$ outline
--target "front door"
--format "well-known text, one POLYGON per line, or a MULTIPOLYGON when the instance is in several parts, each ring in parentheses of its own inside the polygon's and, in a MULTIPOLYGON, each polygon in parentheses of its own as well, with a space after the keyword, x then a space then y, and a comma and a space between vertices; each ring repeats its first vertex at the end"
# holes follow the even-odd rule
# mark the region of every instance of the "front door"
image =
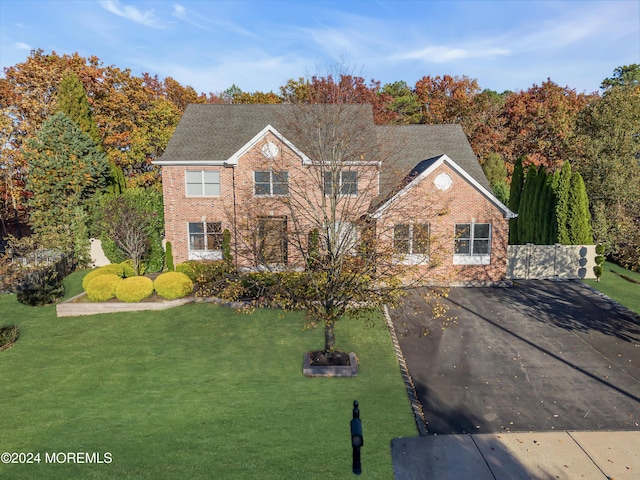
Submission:
POLYGON ((279 264, 287 264, 287 221, 286 217, 261 217, 258 222, 258 259, 259 263, 264 265, 279 264))

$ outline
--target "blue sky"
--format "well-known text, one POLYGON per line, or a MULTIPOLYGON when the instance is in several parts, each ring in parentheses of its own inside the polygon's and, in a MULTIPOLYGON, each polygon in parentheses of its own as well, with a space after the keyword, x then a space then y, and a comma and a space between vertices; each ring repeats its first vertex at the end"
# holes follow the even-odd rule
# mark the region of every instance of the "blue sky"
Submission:
POLYGON ((104 64, 130 69, 136 75, 148 72, 161 78, 170 76, 200 92, 221 92, 234 83, 244 91, 277 91, 288 79, 326 73, 343 63, 351 73, 386 83, 403 80, 412 87, 423 75, 464 75, 477 79, 481 87, 498 91, 527 89, 548 79, 581 92, 595 92, 604 78, 610 77, 617 66, 640 63, 640 0, 572 1, 501 1, 359 0, 204 1, 190 0, 160 1, 102 0, 63 1, 0 0, 0 67, 12 66, 25 60, 31 49, 99 57, 104 64))

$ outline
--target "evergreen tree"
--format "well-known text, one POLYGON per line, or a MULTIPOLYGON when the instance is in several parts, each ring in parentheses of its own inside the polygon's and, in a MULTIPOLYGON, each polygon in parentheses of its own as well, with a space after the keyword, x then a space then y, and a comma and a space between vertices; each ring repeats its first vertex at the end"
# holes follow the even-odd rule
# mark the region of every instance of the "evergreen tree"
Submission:
MULTIPOLYGON (((81 130, 92 138, 96 144, 97 149, 101 152, 103 152, 102 140, 89 103, 85 89, 75 72, 70 70, 65 73, 60 83, 57 96, 57 111, 65 114, 80 127, 81 130)), ((120 194, 124 190, 126 183, 122 169, 116 165, 113 161, 109 160, 109 169, 108 192, 115 194, 120 194)))
POLYGON ((546 168, 541 165, 538 169, 536 177, 536 184, 534 190, 533 207, 531 212, 533 229, 532 236, 532 242, 538 245, 543 245, 547 243, 548 231, 547 217, 546 213, 547 201, 547 175, 546 168))
POLYGON ((47 119, 34 139, 28 141, 25 153, 29 166, 29 174, 26 187, 31 194, 29 202, 31 224, 36 232, 57 234, 66 240, 64 246, 71 249, 74 243, 73 226, 76 222, 76 207, 84 207, 87 199, 104 189, 108 175, 108 164, 105 154, 98 149, 93 139, 79 128, 77 124, 60 112, 47 119))
POLYGON ((75 72, 70 70, 65 73, 60 83, 57 96, 57 111, 65 114, 80 127, 82 131, 90 136, 95 142, 99 149, 102 149, 100 135, 96 124, 93 118, 92 111, 87 96, 86 91, 75 72))
MULTIPOLYGON (((523 191, 524 175, 522 164, 522 158, 518 158, 515 164, 510 187, 508 208, 515 213, 519 213, 520 204, 523 191)), ((518 233, 518 225, 519 217, 509 219, 509 244, 514 245, 520 244, 518 233)))
POLYGON ((505 165, 505 163, 500 155, 492 151, 486 158, 482 166, 484 172, 491 186, 496 197, 502 202, 506 204, 509 199, 509 190, 507 182, 507 171, 505 165))
POLYGON ((571 243, 568 222, 569 209, 572 171, 570 163, 565 161, 557 179, 556 196, 556 206, 555 211, 557 231, 557 242, 564 245, 570 245, 571 243))
POLYGON ((520 201, 520 206, 518 226, 518 239, 521 244, 531 243, 534 241, 535 219, 535 213, 534 206, 537 184, 538 171, 533 164, 528 168, 524 183, 522 197, 520 201))
POLYGON ((567 223, 570 244, 575 245, 588 245, 593 244, 593 234, 590 215, 588 198, 584 182, 580 173, 576 171, 572 174, 570 182, 570 196, 567 223))

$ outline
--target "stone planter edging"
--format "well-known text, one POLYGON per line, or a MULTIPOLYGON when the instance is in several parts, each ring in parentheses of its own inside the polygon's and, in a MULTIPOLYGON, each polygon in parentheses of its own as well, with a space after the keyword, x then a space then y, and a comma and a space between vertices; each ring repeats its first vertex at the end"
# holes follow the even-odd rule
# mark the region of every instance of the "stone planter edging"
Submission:
POLYGON ((93 303, 87 302, 74 302, 87 294, 84 292, 56 305, 56 311, 57 317, 63 317, 91 315, 106 313, 131 312, 134 311, 158 311, 191 303, 195 300, 190 297, 173 300, 167 300, 160 302, 140 302, 136 303, 116 302, 97 302, 93 303))

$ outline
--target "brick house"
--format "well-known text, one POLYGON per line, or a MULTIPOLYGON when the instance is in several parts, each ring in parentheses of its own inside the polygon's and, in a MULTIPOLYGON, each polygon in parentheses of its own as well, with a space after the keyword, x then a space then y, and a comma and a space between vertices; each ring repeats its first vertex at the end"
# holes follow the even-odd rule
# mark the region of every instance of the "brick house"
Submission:
POLYGON ((188 106, 163 155, 155 164, 162 167, 166 241, 171 242, 176 263, 192 259, 219 259, 222 255, 222 235, 226 228, 231 234, 233 255, 239 268, 253 268, 265 265, 298 268, 304 266, 303 252, 309 236, 292 235, 330 222, 338 238, 357 236, 346 227, 361 224, 366 217, 368 226, 374 223, 377 241, 393 250, 396 262, 416 266, 415 271, 450 282, 494 282, 506 278, 508 221, 513 215, 494 195, 461 127, 456 125, 375 126, 370 105, 296 107, 291 105, 193 105, 188 106), (332 153, 313 143, 320 134, 330 136, 336 133, 308 127, 318 124, 319 115, 332 115, 332 125, 352 132, 348 140, 341 139, 340 160, 328 160, 332 153), (340 218, 326 216, 333 210, 340 211, 340 218))

